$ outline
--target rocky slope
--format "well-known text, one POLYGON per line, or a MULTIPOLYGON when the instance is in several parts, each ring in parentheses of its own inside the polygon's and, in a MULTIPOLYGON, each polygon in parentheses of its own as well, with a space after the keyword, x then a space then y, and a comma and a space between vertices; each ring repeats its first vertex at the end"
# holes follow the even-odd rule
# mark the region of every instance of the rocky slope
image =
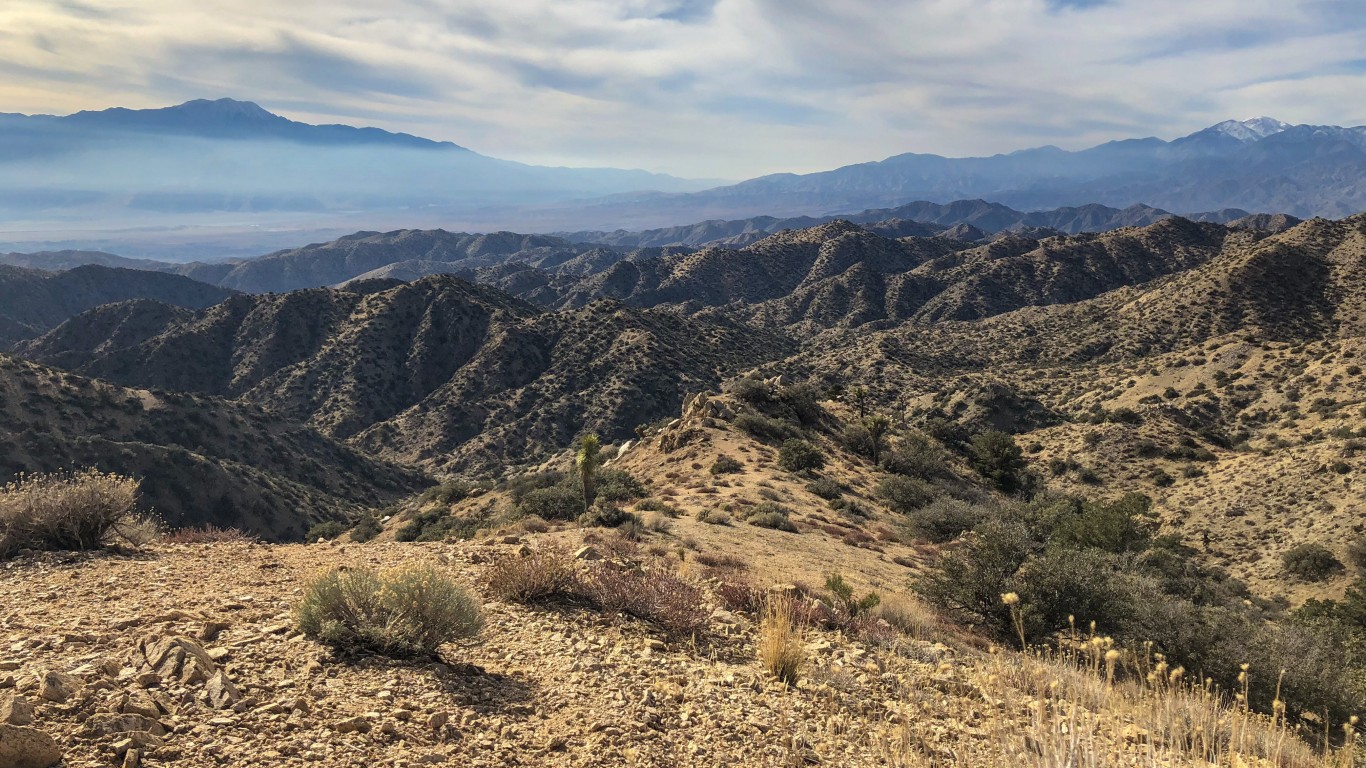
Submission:
POLYGON ((139 478, 144 502, 172 527, 206 524, 244 528, 272 538, 300 538, 316 521, 349 519, 362 509, 376 507, 421 488, 427 481, 419 473, 371 459, 306 427, 285 421, 256 407, 197 395, 124 388, 0 355, 0 435, 8 447, 0 461, 0 474, 8 479, 20 474, 90 466, 139 478))
POLYGON ((498 291, 438 275, 409 284, 367 283, 365 292, 322 289, 270 296, 240 296, 188 317, 153 307, 129 306, 105 308, 75 320, 23 348, 32 360, 57 361, 81 373, 133 386, 196 392, 240 399, 311 424, 332 436, 351 439, 384 456, 430 467, 490 469, 558 449, 587 427, 615 437, 674 411, 685 393, 719 385, 721 377, 790 348, 784 339, 722 322, 698 321, 601 302, 576 310, 547 313, 498 291), (112 336, 99 331, 135 326, 140 330, 112 336), (114 323, 111 316, 125 313, 138 317, 114 323))

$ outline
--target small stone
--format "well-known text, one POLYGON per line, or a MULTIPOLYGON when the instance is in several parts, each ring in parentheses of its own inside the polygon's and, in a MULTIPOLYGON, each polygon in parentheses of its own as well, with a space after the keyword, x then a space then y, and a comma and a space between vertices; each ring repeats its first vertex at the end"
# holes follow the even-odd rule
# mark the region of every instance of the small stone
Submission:
POLYGON ((224 670, 220 669, 206 682, 204 694, 205 701, 212 707, 216 709, 222 709, 230 707, 241 700, 242 696, 239 690, 228 678, 224 670))
POLYGON ((657 639, 651 638, 645 641, 645 647, 652 651, 664 651, 667 647, 665 643, 657 639))
POLYGON ((141 751, 137 749, 130 749, 125 752, 122 768, 140 768, 141 764, 141 751))
POLYGON ((44 732, 35 728, 0 723, 0 765, 4 768, 48 768, 62 760, 62 751, 55 740, 44 732))
POLYGON ((220 621, 206 621, 197 634, 197 638, 204 642, 211 642, 217 639, 220 634, 230 626, 229 623, 220 621))
POLYGON ((220 663, 226 660, 231 656, 231 652, 228 648, 222 647, 216 647, 207 650, 208 656, 216 663, 220 663))
POLYGON ((123 714, 135 714, 154 719, 161 716, 161 710, 149 694, 142 690, 135 690, 130 692, 127 699, 120 708, 123 714))
POLYGON ((125 714, 109 715, 93 715, 86 720, 81 729, 81 734, 88 737, 95 737, 143 732, 159 737, 166 734, 166 728, 156 719, 136 714, 125 714))
POLYGON ((15 693, 0 696, 0 723, 19 726, 30 725, 33 720, 33 713, 32 706, 24 696, 15 693))
POLYGON ((333 725, 333 730, 339 733, 350 733, 354 732, 367 733, 371 730, 371 722, 363 716, 357 716, 339 722, 333 725))
POLYGON ((601 559, 601 555, 596 548, 590 545, 586 545, 578 549, 574 554, 574 558, 579 560, 592 561, 596 561, 601 559))
POLYGON ((154 672, 147 671, 137 674, 134 678, 134 682, 139 686, 143 688, 154 688, 161 685, 162 679, 160 675, 154 672))
POLYGON ((48 672, 42 677, 39 690, 39 697, 44 700, 60 704, 66 702, 76 695, 81 686, 80 681, 71 675, 53 670, 48 672))
POLYGON ((521 543, 521 538, 516 535, 509 535, 502 537, 501 542, 506 545, 515 545, 521 543))
POLYGON ((439 711, 432 714, 428 719, 427 724, 427 728, 432 731, 437 731, 446 726, 450 719, 449 713, 445 711, 439 711))

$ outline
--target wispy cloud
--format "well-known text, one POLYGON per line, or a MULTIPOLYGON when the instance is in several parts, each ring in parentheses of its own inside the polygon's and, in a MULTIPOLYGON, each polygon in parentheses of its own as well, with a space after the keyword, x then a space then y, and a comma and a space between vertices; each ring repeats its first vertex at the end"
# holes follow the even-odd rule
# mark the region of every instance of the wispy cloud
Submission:
POLYGON ((771 171, 820 169, 910 151, 981 155, 1043 143, 1077 147, 1125 136, 1175 136, 1225 118, 1269 114, 1294 122, 1364 123, 1366 23, 1357 0, 913 0, 498 0, 342 0, 329 4, 242 0, 106 0, 8 0, 0 8, 0 110, 57 113, 110 106, 159 106, 195 97, 246 97, 297 119, 371 124, 460 143, 485 153, 531 162, 640 167, 689 175, 737 178, 771 171))

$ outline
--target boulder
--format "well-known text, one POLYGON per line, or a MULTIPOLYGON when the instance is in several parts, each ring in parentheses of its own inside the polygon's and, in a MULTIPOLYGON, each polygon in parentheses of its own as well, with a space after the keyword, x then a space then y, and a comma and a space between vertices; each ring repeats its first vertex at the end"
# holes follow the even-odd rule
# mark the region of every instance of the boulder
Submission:
POLYGON ((224 670, 220 669, 207 681, 204 692, 204 699, 209 706, 216 709, 228 709, 242 699, 242 695, 237 688, 226 675, 224 670))
POLYGON ((45 673, 41 679, 38 695, 41 699, 59 704, 67 702, 77 694, 82 686, 81 682, 73 676, 62 672, 52 670, 45 673))
POLYGON ((203 682, 209 679, 217 670, 217 665, 201 645, 195 641, 183 636, 164 637, 150 636, 139 641, 139 649, 143 655, 147 666, 156 672, 164 679, 176 679, 185 684, 203 682))
POLYGON ((49 768, 62 760, 62 751, 55 740, 43 731, 30 727, 0 724, 0 768, 49 768))
POLYGON ((0 696, 0 724, 23 726, 31 724, 33 720, 33 713, 32 706, 23 695, 15 694, 7 694, 0 696))

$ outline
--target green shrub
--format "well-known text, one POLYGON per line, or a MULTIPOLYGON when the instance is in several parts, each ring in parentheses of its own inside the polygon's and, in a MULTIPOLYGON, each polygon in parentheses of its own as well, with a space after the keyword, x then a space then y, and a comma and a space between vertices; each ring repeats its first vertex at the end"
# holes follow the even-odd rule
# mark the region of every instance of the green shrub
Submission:
POLYGON ((717 476, 727 474, 739 473, 744 471, 744 465, 739 461, 726 455, 722 455, 717 457, 711 466, 709 471, 713 476, 717 476))
POLYGON ((372 514, 367 514, 362 516, 352 528, 349 537, 353 542, 362 543, 367 542, 375 538, 383 530, 377 518, 372 514))
POLYGON ((1025 465, 1022 452, 1011 435, 995 430, 989 430, 972 437, 969 453, 970 460, 974 468, 997 488, 1006 493, 1015 493, 1025 486, 1025 465))
POLYGON ((483 625, 478 603, 464 590, 438 571, 428 566, 412 566, 381 574, 363 568, 330 571, 308 583, 297 611, 298 626, 305 635, 321 642, 344 654, 375 653, 396 658, 433 658, 440 645, 477 634, 483 625))
POLYGON ((308 531, 305 537, 306 541, 313 542, 320 540, 331 540, 337 538, 348 530, 345 525, 337 521, 326 521, 312 526, 308 531))
POLYGON ((985 521, 990 514, 986 509, 960 500, 945 498, 939 498, 918 509, 914 509, 906 513, 907 527, 913 536, 935 543, 942 543, 956 538, 985 521))
POLYGON ((875 592, 870 592, 862 598, 856 598, 853 586, 847 583, 839 573, 832 573, 827 576, 825 584, 826 589, 835 597, 838 606, 850 616, 858 616, 876 607, 881 601, 880 596, 875 592))
POLYGON ((1343 570, 1343 565, 1331 551, 1322 545, 1315 543, 1304 543, 1291 548, 1282 557, 1283 568, 1291 577, 1310 582, 1319 582, 1330 578, 1343 570))
POLYGON ((1349 562, 1358 569, 1366 572, 1366 536, 1359 536, 1348 543, 1346 552, 1349 562))
POLYGON ((834 500, 842 497, 844 490, 842 486, 834 480, 829 478, 819 478, 810 482, 806 485, 806 489, 814 495, 820 498, 828 500, 834 500))
POLYGON ((631 521, 639 522, 639 518, 633 514, 619 507, 612 505, 596 505, 593 509, 581 516, 578 522, 587 527, 605 527, 614 528, 631 521))
POLYGON ((1147 497, 1136 493, 1131 493, 1112 503, 1085 502, 1077 506, 1073 513, 1060 516, 1054 523, 1053 544, 1081 549, 1092 548, 1114 553, 1140 551, 1147 548, 1157 527, 1157 520, 1150 515, 1151 502, 1147 497))
POLYGON ((679 509, 654 497, 643 499, 636 503, 635 507, 637 511, 649 511, 658 512, 668 517, 677 517, 682 513, 679 509))
POLYGON ((483 520, 476 518, 458 518, 448 513, 444 507, 438 507, 417 513, 395 533, 395 540, 402 542, 430 542, 443 541, 449 538, 467 539, 472 537, 482 524, 483 520))
POLYGON ((420 499, 422 503, 437 503, 447 506, 454 504, 468 497, 474 490, 473 486, 462 480, 457 479, 446 482, 423 493, 420 499))
POLYGON ((646 495, 646 490, 642 484, 626 471, 611 469, 602 469, 597 472, 596 501, 619 502, 640 498, 646 495))
POLYGON ((524 494, 517 506, 518 512, 525 516, 537 516, 547 520, 574 520, 584 513, 584 502, 581 492, 570 483, 561 483, 557 485, 529 490, 524 494))
POLYGON ((777 442, 797 437, 799 432, 795 426, 788 422, 763 415, 755 412, 748 411, 738 415, 733 422, 736 428, 760 440, 768 442, 777 442))
POLYGON ((882 466, 886 471, 906 476, 932 479, 947 476, 949 473, 944 452, 930 440, 922 435, 912 434, 903 439, 889 452, 883 457, 882 466))
POLYGON ((825 464, 824 454, 815 446, 807 441, 795 438, 786 440, 780 447, 778 465, 789 472, 798 472, 806 470, 817 470, 823 468, 825 464))
POLYGON ((901 475, 890 475, 883 478, 877 485, 877 493, 892 510, 903 514, 907 514, 928 504, 935 498, 935 491, 933 487, 921 480, 901 475))
POLYGON ((754 526, 796 533, 797 529, 790 519, 791 510, 785 506, 772 502, 764 502, 755 506, 747 518, 747 522, 754 526))

